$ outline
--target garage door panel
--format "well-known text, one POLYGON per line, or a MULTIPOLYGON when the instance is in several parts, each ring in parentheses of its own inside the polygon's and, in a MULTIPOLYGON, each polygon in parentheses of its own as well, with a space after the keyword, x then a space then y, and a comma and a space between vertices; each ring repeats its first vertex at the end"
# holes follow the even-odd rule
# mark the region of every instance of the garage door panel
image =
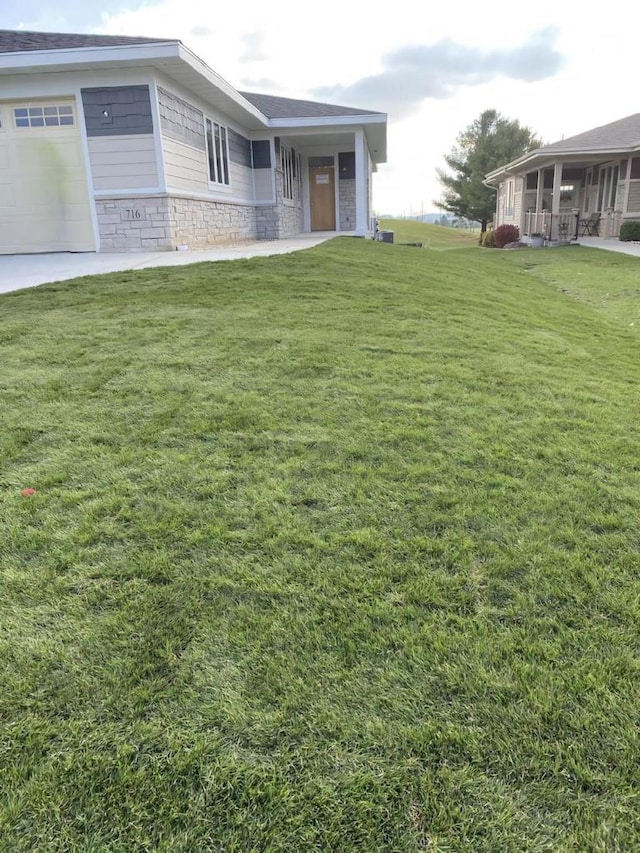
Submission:
POLYGON ((12 209, 16 207, 16 188, 15 183, 8 180, 0 176, 0 200, 1 198, 0 207, 3 209, 12 209))
POLYGON ((47 173, 42 175, 30 174, 28 178, 19 183, 20 198, 22 205, 28 204, 30 209, 36 207, 51 207, 58 216, 64 215, 64 210, 68 204, 82 205, 86 209, 86 203, 84 199, 86 192, 85 188, 79 180, 74 182, 68 174, 60 178, 47 173))
POLYGON ((0 253, 63 251, 93 251, 95 247, 83 152, 78 127, 17 127, 5 125, 0 136, 0 253))

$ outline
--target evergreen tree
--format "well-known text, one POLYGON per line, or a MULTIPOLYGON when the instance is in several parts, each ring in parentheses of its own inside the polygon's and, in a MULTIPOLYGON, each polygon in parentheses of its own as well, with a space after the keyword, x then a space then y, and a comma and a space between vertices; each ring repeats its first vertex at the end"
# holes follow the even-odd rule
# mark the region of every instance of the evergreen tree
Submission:
POLYGON ((480 241, 488 223, 493 217, 496 205, 496 191, 484 185, 485 174, 542 145, 532 130, 502 116, 495 109, 487 109, 458 136, 454 148, 444 159, 452 173, 437 168, 438 177, 444 189, 442 200, 435 203, 441 208, 455 215, 482 223, 480 241))

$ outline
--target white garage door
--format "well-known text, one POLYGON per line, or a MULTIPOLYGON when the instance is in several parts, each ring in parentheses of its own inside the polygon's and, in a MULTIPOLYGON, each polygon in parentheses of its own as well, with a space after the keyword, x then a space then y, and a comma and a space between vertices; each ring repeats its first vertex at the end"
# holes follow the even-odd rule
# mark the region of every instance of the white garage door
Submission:
POLYGON ((82 146, 74 101, 64 100, 0 104, 0 254, 63 251, 94 251, 95 247, 82 146))

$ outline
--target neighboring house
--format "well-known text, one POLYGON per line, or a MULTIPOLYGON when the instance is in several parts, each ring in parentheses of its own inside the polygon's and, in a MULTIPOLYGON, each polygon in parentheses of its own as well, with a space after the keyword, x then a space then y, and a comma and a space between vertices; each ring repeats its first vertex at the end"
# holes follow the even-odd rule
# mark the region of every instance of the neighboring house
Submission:
POLYGON ((519 226, 522 234, 543 233, 553 238, 578 235, 583 231, 597 231, 601 237, 616 237, 623 220, 640 219, 640 117, 639 113, 533 151, 489 173, 485 182, 498 189, 495 225, 511 223, 519 226), (580 224, 582 220, 591 220, 590 229, 580 224))
POLYGON ((371 111, 237 91, 177 40, 0 30, 0 252, 169 250, 184 246, 195 248, 251 239, 276 239, 310 231, 338 231, 364 236, 371 232, 371 175, 386 158, 387 115, 371 111))

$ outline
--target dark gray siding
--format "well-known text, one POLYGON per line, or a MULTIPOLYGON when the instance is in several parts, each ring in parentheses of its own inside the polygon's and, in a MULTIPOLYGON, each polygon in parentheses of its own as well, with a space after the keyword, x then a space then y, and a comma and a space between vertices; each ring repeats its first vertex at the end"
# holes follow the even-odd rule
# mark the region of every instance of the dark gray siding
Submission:
POLYGON ((186 143, 201 150, 205 150, 204 118, 202 112, 183 100, 159 87, 158 91, 160 116, 162 133, 169 138, 186 143))
POLYGON ((149 89, 148 85, 115 87, 89 88, 81 90, 87 133, 88 137, 134 134, 153 134, 153 124, 149 89))
POLYGON ((228 135, 229 155, 230 161, 247 167, 251 169, 252 164, 251 157, 251 145, 250 141, 232 129, 228 129, 228 135))
POLYGON ((253 169, 266 169, 271 168, 270 144, 267 139, 263 141, 254 141, 251 143, 253 158, 253 169))
POLYGON ((355 179, 355 152, 343 152, 339 154, 339 170, 338 168, 339 179, 343 180, 348 179, 355 179))

